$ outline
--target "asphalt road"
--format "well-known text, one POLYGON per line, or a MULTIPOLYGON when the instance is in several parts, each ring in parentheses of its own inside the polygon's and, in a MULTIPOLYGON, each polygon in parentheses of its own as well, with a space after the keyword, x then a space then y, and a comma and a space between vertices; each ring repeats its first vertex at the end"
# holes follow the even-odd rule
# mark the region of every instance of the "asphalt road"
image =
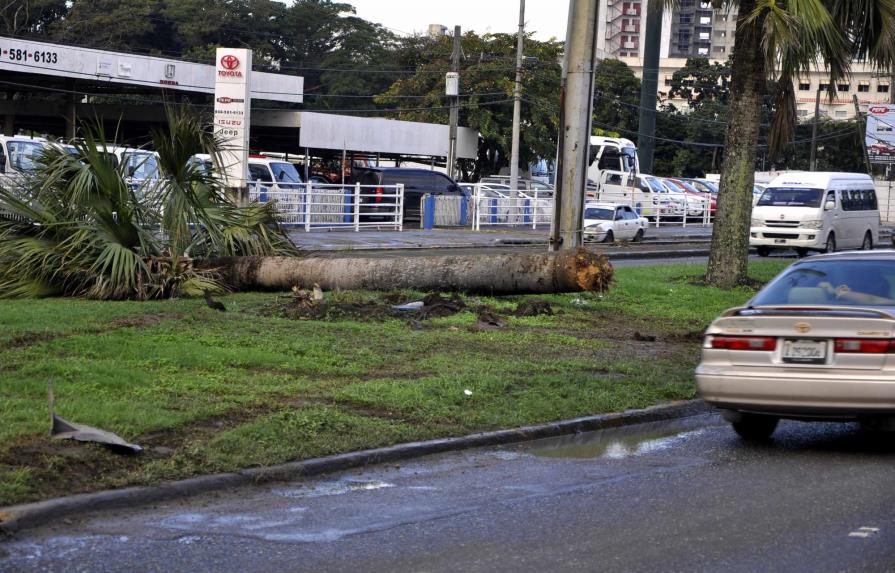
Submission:
POLYGON ((895 442, 890 435, 865 434, 852 425, 783 423, 771 444, 745 445, 717 417, 705 416, 507 447, 447 454, 304 481, 266 485, 102 516, 29 533, 0 546, 0 571, 191 571, 384 571, 746 571, 895 571, 895 442))

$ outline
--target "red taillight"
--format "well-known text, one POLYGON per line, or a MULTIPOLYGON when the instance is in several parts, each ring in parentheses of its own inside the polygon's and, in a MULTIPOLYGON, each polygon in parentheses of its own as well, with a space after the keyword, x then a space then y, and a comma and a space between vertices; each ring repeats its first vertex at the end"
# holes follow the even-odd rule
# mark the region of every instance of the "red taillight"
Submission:
POLYGON ((895 340, 879 339, 838 338, 834 340, 834 349, 836 353, 875 354, 895 353, 895 340))
POLYGON ((723 336, 715 335, 711 337, 711 348, 716 349, 755 351, 775 351, 778 340, 774 337, 742 336, 723 336))
POLYGON ((377 203, 381 203, 383 199, 383 197, 384 191, 382 187, 377 187, 375 190, 377 197, 376 195, 375 202, 377 203))

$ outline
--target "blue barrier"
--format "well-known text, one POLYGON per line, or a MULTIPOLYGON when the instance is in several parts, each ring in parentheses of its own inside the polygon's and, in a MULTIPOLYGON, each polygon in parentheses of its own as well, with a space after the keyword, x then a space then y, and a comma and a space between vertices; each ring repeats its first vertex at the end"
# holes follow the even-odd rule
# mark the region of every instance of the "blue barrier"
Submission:
POLYGON ((634 209, 639 218, 641 216, 642 216, 641 212, 642 208, 642 204, 639 202, 635 204, 635 208, 634 209))
POLYGON ((259 186, 259 202, 266 203, 268 200, 268 188, 263 186, 259 186))
POLYGON ((523 223, 527 224, 531 223, 531 213, 532 215, 531 200, 525 198, 523 206, 523 223))
POLYGON ((431 195, 425 195, 423 199, 424 204, 423 207, 423 229, 433 229, 435 225, 435 196, 431 195))
POLYGON ((498 203, 497 198, 492 198, 490 201, 490 213, 489 222, 493 224, 497 223, 498 203))
POLYGON ((460 226, 466 226, 468 223, 468 197, 463 197, 460 203, 460 226))
POLYGON ((354 189, 344 189, 343 223, 354 223, 353 209, 354 189))

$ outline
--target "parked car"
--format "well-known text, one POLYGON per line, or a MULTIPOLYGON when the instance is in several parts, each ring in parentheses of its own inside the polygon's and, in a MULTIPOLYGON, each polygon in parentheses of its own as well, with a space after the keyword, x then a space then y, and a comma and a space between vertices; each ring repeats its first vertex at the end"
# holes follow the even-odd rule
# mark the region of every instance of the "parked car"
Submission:
POLYGON ((683 186, 668 178, 660 178, 659 180, 672 195, 676 194, 678 198, 683 198, 686 202, 686 217, 699 217, 703 215, 705 210, 705 201, 696 195, 688 192, 683 186))
POLYGON ((859 421, 873 425, 885 423, 891 428, 895 414, 895 251, 842 253, 810 257, 791 265, 742 307, 727 310, 708 327, 702 347, 702 358, 695 375, 701 398, 717 408, 743 438, 756 439, 770 437, 781 418, 804 420, 859 421))
POLYGON ((691 178, 682 180, 695 187, 699 193, 710 193, 716 196, 719 192, 719 187, 715 182, 704 179, 697 179, 691 178))
POLYGON ((708 198, 710 211, 712 214, 716 211, 717 203, 716 197, 709 192, 702 191, 692 183, 686 180, 675 178, 669 178, 675 183, 683 189, 688 194, 699 197, 704 203, 707 197, 708 198))
MULTIPOLYGON (((414 168, 376 167, 364 169, 355 169, 354 180, 364 185, 377 186, 388 186, 400 184, 404 184, 404 221, 419 221, 421 214, 421 199, 424 194, 466 196, 460 186, 452 179, 446 175, 436 171, 414 168)), ((378 197, 365 197, 365 202, 372 204, 377 202, 378 197)), ((392 211, 390 206, 387 210, 392 211)))
POLYGON ((585 240, 590 240, 608 243, 612 243, 616 240, 630 240, 636 242, 642 240, 649 223, 645 217, 641 217, 628 205, 619 205, 612 203, 593 202, 585 204, 583 232, 585 240))
POLYGON ((756 248, 759 255, 767 256, 772 249, 795 249, 801 257, 809 251, 821 251, 832 252, 840 248, 858 248, 869 250, 879 241, 880 214, 873 180, 868 174, 854 173, 791 172, 774 178, 751 211, 750 245, 756 248))

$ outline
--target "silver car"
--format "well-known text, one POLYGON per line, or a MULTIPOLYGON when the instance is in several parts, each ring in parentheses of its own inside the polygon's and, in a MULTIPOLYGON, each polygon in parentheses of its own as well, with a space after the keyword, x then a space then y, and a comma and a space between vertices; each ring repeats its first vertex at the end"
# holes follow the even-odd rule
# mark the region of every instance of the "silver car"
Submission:
POLYGON ((861 421, 870 425, 890 427, 895 419, 895 251, 841 253, 814 256, 791 265, 767 285, 744 307, 727 310, 708 327, 702 348, 702 359, 696 371, 696 381, 703 400, 717 407, 744 439, 768 438, 780 419, 861 421))

